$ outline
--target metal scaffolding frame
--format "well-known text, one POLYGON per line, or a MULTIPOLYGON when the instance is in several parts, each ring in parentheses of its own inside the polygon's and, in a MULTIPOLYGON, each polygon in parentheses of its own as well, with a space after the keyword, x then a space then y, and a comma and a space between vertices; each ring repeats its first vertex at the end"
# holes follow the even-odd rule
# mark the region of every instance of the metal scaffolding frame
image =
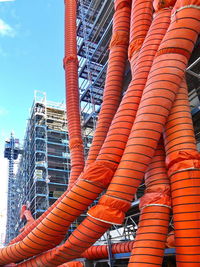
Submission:
POLYGON ((6 231, 6 235, 5 244, 8 244, 10 240, 14 238, 16 234, 16 225, 17 221, 16 210, 15 206, 16 206, 20 191, 21 187, 19 186, 18 185, 18 180, 14 172, 14 164, 15 164, 18 157, 21 152, 19 145, 19 140, 14 138, 14 134, 12 132, 11 135, 9 139, 5 141, 4 157, 7 158, 9 163, 8 168, 8 190, 7 211, 7 216, 6 231))

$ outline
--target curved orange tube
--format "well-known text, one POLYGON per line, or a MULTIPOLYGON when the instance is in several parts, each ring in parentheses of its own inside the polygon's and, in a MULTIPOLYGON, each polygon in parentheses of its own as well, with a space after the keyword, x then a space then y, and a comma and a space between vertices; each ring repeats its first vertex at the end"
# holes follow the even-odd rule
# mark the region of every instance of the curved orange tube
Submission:
MULTIPOLYGON (((165 13, 169 15, 163 16, 162 12, 160 18, 162 17, 162 20, 161 20, 163 23, 164 24, 160 23, 160 20, 156 20, 159 18, 155 18, 155 28, 153 28, 153 33, 155 30, 155 34, 159 35, 158 34, 158 28, 156 28, 159 23, 159 27, 164 28, 166 32, 166 30, 169 24, 169 20, 170 10, 166 11, 167 12, 165 13)), ((58 253, 58 249, 54 255, 54 256, 51 256, 52 255, 54 254, 52 253, 46 253, 42 256, 37 257, 37 260, 41 259, 48 256, 52 258, 50 259, 49 257, 49 262, 54 262, 55 264, 57 257, 58 253)), ((63 247, 63 249, 67 247, 68 249, 67 251, 69 252, 68 256, 68 260, 73 259, 69 256, 70 254, 69 249, 70 251, 70 246, 72 246, 72 243, 74 248, 77 246, 71 242, 73 241, 69 240, 71 241, 67 241, 64 246, 60 248, 59 249, 60 254, 62 250, 63 247)), ((73 237, 74 235, 75 237, 77 233, 77 240, 80 240, 79 231, 79 226, 77 230, 73 233, 73 237)), ((159 45, 158 40, 156 43, 152 43, 155 44, 155 47, 159 45)), ((152 38, 152 35, 150 40, 155 40, 155 39, 154 35, 152 38)), ((161 33, 160 38, 161 38, 160 41, 161 41, 163 36, 161 33)), ((73 257, 77 257, 79 255, 77 254, 75 255, 73 255, 73 257)), ((84 248, 86 248, 86 246, 84 243, 84 248)), ((65 258, 66 256, 66 249, 65 251, 65 258)), ((97 222, 100 223, 104 223, 102 222, 97 222)), ((146 48, 147 50, 148 52, 148 48, 146 48)), ((84 242, 83 239, 82 242, 84 242)), ((72 247, 71 249, 73 250, 72 247)), ((80 250, 79 253, 80 255, 80 250)), ((101 234, 103 234, 102 232, 101 234)), ((149 43, 149 40, 148 41, 149 43)), ((142 51, 141 52, 142 54, 142 51)))
MULTIPOLYGON (((104 159, 109 162, 109 160, 119 162, 121 157, 131 129, 139 103, 142 92, 146 82, 147 76, 151 66, 154 56, 156 52, 156 48, 160 42, 156 37, 160 35, 162 39, 162 32, 158 34, 155 27, 155 34, 151 40, 148 36, 147 44, 150 40, 153 46, 154 44, 155 50, 149 50, 145 43, 142 53, 140 57, 140 62, 138 62, 137 69, 138 73, 142 68, 145 71, 133 77, 132 82, 127 91, 124 97, 113 122, 104 146, 101 151, 99 158, 103 165, 104 159), (106 144, 113 144, 112 151, 108 145, 106 144), (120 146, 122 148, 120 150, 116 147, 120 146), (147 54, 149 60, 147 60, 147 54)), ((11 245, 23 239, 28 234, 58 205, 66 195, 66 191, 53 205, 34 222, 34 224, 30 225, 25 231, 10 242, 11 245)), ((149 16, 152 20, 152 3, 149 1, 145 1, 143 4, 143 8, 141 8, 137 5, 132 6, 132 12, 136 12, 141 14, 149 12, 148 18, 149 16), (136 10, 139 8, 139 11, 136 10)), ((147 33, 149 28, 150 22, 147 24, 145 24, 145 28, 140 25, 134 30, 136 31, 131 31, 131 38, 137 40, 141 34, 147 33)), ((127 5, 123 6, 123 2, 127 1, 116 1, 116 6, 121 5, 124 9, 127 5)), ((131 45, 131 50, 133 54, 134 52, 133 45, 131 45)), ((136 63, 133 59, 131 64, 133 65, 136 63)), ((62 236, 58 242, 58 243, 62 240, 62 236)), ((138 53, 138 46, 137 51, 138 53)))
POLYGON ((84 267, 84 263, 80 261, 74 261, 72 262, 65 263, 61 265, 58 266, 61 267, 84 267))
MULTIPOLYGON (((130 159, 135 147, 131 147, 130 144, 133 140, 133 138, 129 136, 129 140, 126 147, 125 152, 128 150, 127 155, 127 159, 125 158, 123 163, 124 167, 122 168, 120 167, 125 156, 124 154, 117 170, 114 177, 111 182, 105 195, 101 199, 98 206, 90 210, 90 214, 95 217, 108 222, 111 217, 115 220, 114 223, 117 224, 121 224, 123 220, 125 213, 129 208, 134 195, 140 182, 139 179, 136 179, 137 185, 138 186, 134 185, 134 177, 136 178, 139 172, 142 180, 144 173, 140 171, 136 174, 131 173, 131 168, 140 167, 138 163, 142 158, 143 153, 146 149, 146 139, 144 147, 142 145, 143 151, 137 150, 135 154, 135 160, 130 159), (112 212, 113 216, 110 216, 110 212, 112 212), (118 174, 120 171, 120 175, 118 174)), ((154 18, 153 21, 138 57, 138 62, 135 67, 135 76, 138 77, 133 88, 140 88, 145 86, 146 80, 155 55, 160 44, 168 28, 170 21, 171 9, 165 9, 158 12, 157 13, 154 18)), ((119 149, 115 148, 111 150, 115 151, 116 159, 120 158, 119 157, 119 149)), ((135 139, 135 142, 140 141, 140 131, 135 139)), ((142 90, 140 92, 138 89, 138 94, 141 98, 142 90)), ((152 157, 144 156, 146 160, 152 157)), ((148 166, 148 164, 143 164, 142 162, 143 167, 148 166)), ((102 157, 101 152, 98 158, 102 157)), ((146 106, 150 108, 152 106, 148 105, 146 106)), ((139 103, 134 106, 138 107, 139 103)), ((153 139, 149 137, 149 141, 153 139)), ((104 149, 106 141, 103 146, 104 149)), ((144 128, 141 129, 144 130, 144 135, 145 133, 144 128)), ((109 132, 111 132, 112 126, 109 132)), ((149 136, 153 135, 151 133, 149 136)))
POLYGON ((131 4, 132 0, 121 0, 119 1, 115 1, 115 10, 113 22, 113 31, 112 38, 110 44, 110 50, 108 62, 108 66, 103 96, 103 101, 100 112, 98 118, 98 122, 95 131, 91 147, 90 148, 86 164, 87 165, 95 161, 98 155, 106 136, 112 120, 116 112, 120 102, 122 95, 122 86, 127 57, 127 52, 129 40, 130 19, 131 9, 131 4))
MULTIPOLYGON (((91 216, 110 223, 117 224, 121 224, 124 218, 124 214, 130 206, 131 202, 136 191, 144 176, 146 170, 153 156, 171 108, 174 101, 184 74, 185 69, 188 61, 188 55, 191 53, 199 32, 200 32, 200 22, 198 19, 200 15, 200 9, 194 9, 190 14, 193 16, 189 17, 186 11, 187 8, 181 8, 178 12, 176 16, 172 16, 172 20, 168 30, 161 44, 153 63, 143 95, 140 103, 135 121, 120 163, 105 195, 101 198, 99 208, 90 212, 91 216), (188 28, 189 39, 185 37, 184 28, 188 28), (116 216, 110 216, 110 212, 114 214, 116 216), (184 53, 187 49, 187 55, 184 53)), ((179 4, 179 0, 174 10, 176 11, 179 4)))
MULTIPOLYGON (((112 122, 104 143, 101 149, 97 158, 97 161, 109 161, 119 163, 128 139, 135 117, 139 104, 143 90, 145 86, 148 74, 148 70, 150 70, 156 51, 149 51, 147 43, 145 43, 140 55, 137 45, 135 48, 137 50, 134 50, 133 44, 130 43, 129 50, 131 46, 131 54, 129 51, 129 56, 131 59, 131 66, 138 66, 133 74, 132 72, 132 80, 124 96, 116 113, 112 122), (149 57, 149 61, 143 59, 148 55, 149 57)), ((138 40, 138 34, 140 35, 142 30, 143 34, 148 32, 150 25, 150 19, 148 24, 143 25, 143 20, 139 25, 137 22, 137 27, 134 25, 133 12, 139 12, 140 15, 147 11, 152 21, 152 13, 153 9, 151 1, 145 0, 142 8, 137 4, 142 0, 137 0, 135 5, 132 6, 132 16, 131 14, 132 21, 130 29, 131 29, 131 39, 138 40), (132 29, 134 27, 134 32, 132 29)), ((152 44, 156 47, 160 44, 160 40, 151 40, 152 44)))
POLYGON ((165 144, 167 155, 166 161, 169 168, 169 171, 171 183, 172 201, 174 221, 175 239, 177 266, 183 267, 188 266, 195 267, 200 266, 200 193, 199 195, 200 187, 200 156, 197 151, 196 144, 189 105, 187 88, 185 80, 184 78, 175 102, 168 119, 165 129, 165 144))
MULTIPOLYGON (((69 1, 65 1, 65 56, 64 61, 66 88, 66 96, 68 125, 69 139, 70 143, 71 161, 71 170, 68 188, 72 188, 71 187, 83 169, 84 165, 84 156, 82 140, 81 133, 80 121, 79 98, 78 75, 78 62, 77 55, 76 32, 76 20, 77 0, 71 0, 69 1), (70 36, 70 38, 67 37, 70 36)), ((15 243, 21 240, 25 237, 44 219, 63 198, 65 196, 65 192, 61 197, 38 218, 35 222, 30 225, 20 234, 9 243, 10 245, 15 243)), ((58 242, 59 243, 63 239, 64 235, 63 235, 58 242)))
POLYGON ((84 167, 84 155, 82 138, 81 133, 80 117, 79 98, 78 73, 77 43, 76 42, 76 20, 77 0, 66 0, 65 3, 65 50, 64 67, 65 71, 66 91, 66 108, 68 125, 69 141, 71 160, 71 170, 68 185, 69 189, 76 180, 82 171, 84 167))
POLYGON ((87 179, 84 173, 81 177, 75 184, 62 200, 40 223, 37 227, 32 230, 23 240, 15 244, 8 246, 4 248, 0 249, 0 264, 4 264, 12 262, 17 262, 20 260, 25 259, 56 246, 60 242, 60 238, 62 238, 70 224, 81 214, 81 212, 85 210, 110 182, 110 178, 113 176, 116 165, 113 163, 108 163, 104 162, 103 164, 101 163, 90 164, 86 169, 87 179))
POLYGON ((149 266, 149 264, 153 266, 162 266, 163 259, 166 240, 167 238, 170 215, 171 204, 169 180, 165 164, 165 153, 164 148, 162 142, 156 150, 155 154, 145 176, 145 182, 146 188, 144 196, 140 199, 140 208, 141 212, 139 222, 139 227, 137 231, 135 241, 133 247, 132 254, 130 258, 128 266, 141 267, 149 266))
POLYGON ((130 30, 130 43, 128 51, 128 55, 130 62, 132 72, 132 76, 134 72, 135 63, 138 53, 141 48, 146 36, 150 26, 152 22, 152 12, 153 14, 152 5, 152 1, 148 1, 134 0, 132 4, 131 19, 131 24, 132 26, 130 30))
POLYGON ((44 253, 35 258, 29 260, 25 262, 18 265, 20 267, 30 266, 34 266, 43 267, 43 266, 50 267, 57 266, 62 263, 69 261, 78 257, 82 254, 83 251, 90 247, 95 241, 99 239, 102 235, 110 226, 109 224, 102 222, 98 221, 95 219, 88 217, 74 230, 73 233, 64 244, 51 250, 44 253))
MULTIPOLYGON (((99 246, 92 246, 84 252, 81 256, 90 260, 95 259, 109 258, 108 257, 108 246, 106 245, 103 245, 99 246)), ((124 242, 113 244, 111 246, 112 254, 120 253, 124 253, 131 252, 131 251, 133 247, 134 241, 127 241, 129 242, 124 242)))
POLYGON ((195 152, 197 151, 196 143, 193 126, 191 114, 188 97, 188 92, 185 77, 182 82, 169 116, 167 122, 165 126, 164 136, 166 156, 166 162, 169 168, 171 164, 174 164, 174 159, 178 158, 178 155, 180 151, 183 153, 188 151, 195 152))
MULTIPOLYGON (((122 190, 114 195, 121 201, 112 202, 113 206, 113 210, 122 208, 123 213, 128 207, 133 195, 143 176, 148 164, 151 160, 161 132, 167 116, 171 107, 181 80, 183 76, 183 71, 193 47, 195 41, 200 30, 200 24, 198 20, 200 11, 192 5, 185 7, 191 2, 182 1, 177 4, 175 11, 177 11, 176 18, 173 16, 171 25, 158 52, 146 86, 132 131, 123 157, 107 195, 112 197, 117 188, 114 184, 128 184, 126 191, 122 190), (183 28, 188 28, 189 41, 183 33, 183 28), (186 9, 191 10, 192 18, 187 15, 186 9), (155 110, 158 106, 161 108, 159 113, 155 110), (181 38, 181 48, 178 42, 181 38), (149 140, 148 146, 145 140, 149 140), (185 4, 181 7, 180 3, 185 4), (156 88, 159 84, 159 89, 156 88)), ((0 263, 4 264, 8 261, 19 260, 28 256, 33 255, 45 250, 54 245, 51 238, 55 235, 56 231, 63 234, 64 230, 71 221, 84 209, 101 190, 107 186, 113 174, 116 164, 105 167, 106 161, 101 163, 98 160, 94 165, 90 166, 73 188, 43 221, 37 228, 38 233, 34 230, 23 241, 16 244, 0 250, 1 256, 0 263), (88 183, 92 197, 86 198, 88 183), (59 218, 59 213, 67 216, 68 224, 63 218, 59 218), (102 176, 97 175, 99 168, 102 176), (35 242, 30 242, 31 237, 35 242), (102 189, 97 189, 98 185, 102 189), (69 210, 74 213, 69 214, 69 210), (45 228, 43 223, 46 223, 45 228), (96 189, 95 193, 92 191, 96 189)), ((98 233, 93 233, 90 237, 89 246, 101 233, 100 229, 98 233)), ((102 226, 109 227, 109 224, 99 222, 98 227, 102 226)), ((78 249, 70 258, 83 249, 78 249)), ((103 205, 109 203, 105 198, 103 205)), ((80 234, 76 228, 76 236, 80 234)), ((70 245, 66 249, 72 250, 70 245)), ((73 236, 75 244, 77 239, 73 236)), ((92 224, 97 223, 95 219, 92 224)), ((51 255, 47 253, 48 259, 51 255)), ((84 225, 80 225, 80 229, 84 225)))
MULTIPOLYGON (((107 166, 112 164, 110 163, 104 163, 103 159, 102 161, 101 159, 101 163, 98 163, 98 162, 88 168, 93 170, 97 169, 95 173, 94 172, 95 176, 98 172, 99 165, 103 165, 107 164, 107 166)), ((72 220, 74 220, 76 216, 78 216, 77 212, 78 210, 79 214, 81 213, 80 209, 74 208, 73 215, 74 213, 74 219, 72 219, 72 216, 70 216, 70 220, 74 221, 72 220)), ((80 180, 78 185, 75 185, 76 188, 80 190, 80 188, 85 187, 86 186, 81 186, 85 183, 81 181, 80 180)), ((86 177, 91 176, 91 175, 90 172, 89 173, 87 168, 85 172, 81 178, 86 177)), ((46 232, 47 227, 42 226, 41 223, 39 228, 42 229, 44 228, 46 232)), ((101 179, 104 179, 103 171, 105 171, 106 170, 102 169, 102 177, 101 179)), ((71 197, 67 199, 71 201, 69 202, 76 203, 77 205, 77 201, 74 202, 70 200, 71 198, 71 197)), ((127 114, 128 117, 130 112, 127 110, 125 110, 127 114)), ((46 214, 49 216, 52 217, 51 214, 49 215, 49 210, 46 214)), ((73 209, 71 204, 66 204, 72 208, 73 209)), ((130 131, 131 126, 130 124, 128 132, 129 131, 130 131)), ((105 172, 106 177, 108 177, 108 171, 107 174, 105 172)), ((60 210, 58 208, 54 206, 55 209, 58 210, 60 210)), ((57 205, 60 201, 57 201, 56 203, 57 205)), ((64 197, 61 197, 61 203, 63 198, 64 197)), ((138 101, 138 97, 136 97, 137 102, 138 101)), ((124 126, 125 130, 126 128, 128 127, 124 126)), ((88 192, 88 190, 85 190, 85 192, 88 192)), ((90 177, 90 181, 91 180, 93 179, 90 177)), ((63 204, 61 204, 59 205, 63 206, 63 204)), ((120 120, 119 123, 118 121, 119 125, 120 125, 120 120)), ((87 203, 88 203, 88 198, 87 201, 86 199, 87 203)), ((110 173, 112 172, 110 169, 110 173)), ((99 175, 98 173, 98 177, 99 179, 99 175)), ((52 212, 52 208, 51 210, 50 212, 52 212)), ((55 215, 54 217, 53 219, 55 219, 55 215)), ((134 92, 135 91, 131 92, 134 93, 134 92)), ((136 112, 136 110, 133 111, 136 112)), ((66 198, 65 195, 64 198, 66 198)), ((95 193, 95 188, 94 191, 95 193)), ((65 208, 66 210, 66 205, 65 208)), ((68 222, 67 225, 68 227, 68 222)), ((100 179, 98 180, 100 181, 100 179)), ((55 212, 53 213, 55 214, 55 212)), ((130 99, 131 101, 131 98, 130 99)), ((127 137, 126 138, 127 140, 127 137)), ((110 154, 110 151, 109 152, 110 154)), ((85 207, 86 209, 86 206, 85 207)), ((57 215, 57 212, 56 213, 57 215)), ((66 217, 66 214, 65 215, 66 217)), ((49 237, 48 238, 49 240, 49 237)))

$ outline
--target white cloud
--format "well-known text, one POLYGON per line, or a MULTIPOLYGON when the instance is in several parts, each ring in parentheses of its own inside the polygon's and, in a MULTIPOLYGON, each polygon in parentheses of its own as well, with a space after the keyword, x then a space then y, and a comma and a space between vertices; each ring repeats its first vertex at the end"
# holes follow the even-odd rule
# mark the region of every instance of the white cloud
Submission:
POLYGON ((4 20, 0 19, 0 36, 5 36, 14 37, 16 34, 15 30, 8 24, 4 21, 4 20))
POLYGON ((0 2, 12 2, 16 0, 14 0, 0 0, 0 2))

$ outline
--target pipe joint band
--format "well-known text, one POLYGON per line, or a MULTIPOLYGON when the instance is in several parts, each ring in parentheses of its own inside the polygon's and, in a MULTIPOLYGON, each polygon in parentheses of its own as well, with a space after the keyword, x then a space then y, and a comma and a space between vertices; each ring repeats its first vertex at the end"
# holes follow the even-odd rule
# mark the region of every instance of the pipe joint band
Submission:
POLYGON ((110 50, 118 46, 128 46, 129 40, 129 36, 128 32, 126 32, 118 31, 114 33, 110 43, 109 48, 110 50))
POLYGON ((169 188, 168 186, 168 190, 163 192, 147 192, 142 198, 141 196, 139 207, 141 211, 144 207, 153 206, 164 206, 172 208, 171 207, 171 198, 169 194, 169 188))
POLYGON ((79 65, 78 59, 76 55, 71 55, 67 57, 64 57, 63 62, 63 66, 64 70, 65 68, 68 64, 73 62, 74 63, 78 65, 79 65))
POLYGON ((131 205, 131 203, 130 202, 107 195, 103 195, 100 200, 98 205, 97 205, 93 207, 89 210, 88 215, 100 221, 102 221, 111 224, 120 225, 123 223, 125 216, 126 210, 127 212, 131 205))
POLYGON ((97 161, 90 164, 86 167, 84 171, 81 175, 80 179, 82 180, 86 180, 92 183, 99 184, 97 185, 104 187, 102 188, 106 188, 109 184, 112 178, 117 167, 117 164, 112 162, 104 161, 98 162, 100 161, 97 161))
POLYGON ((134 53, 140 50, 144 41, 144 37, 139 37, 141 38, 138 38, 132 41, 129 46, 128 51, 128 58, 130 61, 134 53))
POLYGON ((176 47, 165 47, 167 48, 163 48, 158 51, 156 55, 156 57, 157 57, 164 54, 179 54, 184 56, 188 59, 186 60, 189 60, 191 54, 190 53, 190 52, 182 48, 176 47))
POLYGON ((116 11, 125 7, 130 7, 131 9, 131 6, 132 0, 115 0, 114 4, 115 8, 116 11))
POLYGON ((70 150, 77 149, 78 147, 78 149, 83 147, 83 144, 81 139, 79 138, 73 138, 69 140, 69 146, 70 150))

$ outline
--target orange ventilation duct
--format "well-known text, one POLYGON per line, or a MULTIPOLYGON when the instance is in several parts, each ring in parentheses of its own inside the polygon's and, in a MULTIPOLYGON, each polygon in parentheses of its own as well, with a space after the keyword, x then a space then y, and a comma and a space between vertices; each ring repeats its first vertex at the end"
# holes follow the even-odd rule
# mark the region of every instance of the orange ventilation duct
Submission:
POLYGON ((153 156, 171 108, 184 75, 184 71, 186 67, 190 53, 191 53, 200 31, 200 21, 198 20, 200 13, 200 9, 194 8, 194 12, 191 10, 192 17, 188 17, 188 14, 186 13, 187 7, 179 8, 183 1, 178 1, 173 11, 172 21, 166 34, 159 48, 151 69, 140 103, 134 124, 121 160, 119 165, 105 195, 101 198, 99 207, 92 210, 88 213, 95 218, 114 224, 122 224, 124 217, 124 213, 129 208, 134 195, 144 176, 146 170, 153 156), (186 38, 184 28, 188 28, 188 35, 190 32, 190 39, 186 38), (184 51, 188 51, 186 56, 184 51), (180 46, 181 39, 181 48, 180 46))
POLYGON ((20 219, 24 219, 25 218, 27 222, 26 222, 25 226, 20 229, 19 231, 22 232, 30 225, 35 221, 32 215, 30 210, 27 210, 27 209, 26 205, 23 205, 21 209, 20 218, 20 219))
POLYGON ((61 265, 58 266, 60 267, 84 267, 84 263, 80 261, 74 261, 66 263, 65 263, 61 265))
POLYGON ((87 165, 95 161, 103 144, 112 120, 116 112, 120 102, 122 95, 122 85, 124 77, 124 73, 125 69, 128 52, 127 52, 129 41, 130 16, 131 10, 131 4, 132 0, 116 0, 115 3, 115 11, 113 21, 113 29, 112 38, 110 44, 110 51, 109 55, 107 72, 104 89, 102 106, 98 118, 98 122, 95 131, 91 147, 90 148, 86 164, 87 165))
MULTIPOLYGON (((196 144, 188 98, 188 94, 185 80, 184 78, 175 102, 168 119, 165 130, 165 146, 167 155, 166 160, 169 170, 171 185, 172 202, 174 223, 175 242, 177 266, 184 267, 188 266, 193 267, 200 266, 200 185, 200 156, 196 148, 196 144)), ((190 12, 187 8, 184 10, 190 12)))
MULTIPOLYGON (((97 190, 103 189, 110 181, 109 179, 112 178, 113 172, 117 166, 114 162, 119 162, 120 158, 119 155, 117 160, 112 159, 114 153, 109 149, 108 149, 106 154, 107 158, 100 160, 89 165, 79 179, 72 189, 65 197, 62 201, 64 205, 62 205, 62 210, 58 205, 56 213, 61 213, 63 208, 70 208, 70 215, 65 212, 62 214, 65 216, 66 224, 71 220, 72 221, 79 215, 81 210, 83 210, 95 199, 94 194, 97 190), (83 203, 83 197, 86 193, 93 192, 92 198, 90 200, 88 195, 83 203), (87 204, 83 205, 86 200, 87 204), (63 202, 66 198, 67 202, 63 202), (106 181, 104 177, 107 177, 106 181), (105 184, 100 184, 102 182, 105 184), (66 203, 70 201, 69 204, 66 203), (104 172, 107 171, 107 173, 104 172)), ((133 90, 131 86, 129 93, 125 100, 123 99, 121 105, 123 109, 119 110, 115 116, 117 121, 112 124, 117 128, 112 138, 118 147, 119 142, 122 147, 125 147, 126 141, 121 142, 123 139, 127 140, 136 112, 140 99, 142 92, 141 88, 144 88, 147 76, 145 77, 143 87, 141 85, 138 91, 139 96, 137 95, 135 98, 136 106, 131 105, 131 100, 134 104, 134 95, 137 91, 133 90), (121 137, 117 141, 115 137, 116 133, 120 133, 121 137), (127 119, 130 119, 130 123, 127 127, 127 119), (130 113, 131 109, 133 114, 131 119, 130 113), (123 111, 123 113, 119 112, 123 111)), ((144 10, 146 10, 150 13, 150 17, 152 17, 152 5, 148 0, 144 6, 144 10)), ((146 24, 146 34, 149 27, 150 21, 149 24, 146 24)), ((140 31, 139 24, 135 31, 140 31)), ((151 65, 148 63, 146 67, 150 69, 151 65)), ((139 8, 139 12, 143 13, 143 9, 139 8)), ((123 148, 120 151, 122 156, 123 148)), ((155 52, 152 52, 153 56, 155 55, 155 52)), ((101 192, 99 190, 96 196, 101 192)), ((157 41, 155 41, 155 45, 157 45, 157 41)), ((138 80, 136 78, 135 82, 138 80)), ((104 142, 107 143, 107 141, 104 142)))
MULTIPOLYGON (((100 246, 93 246, 86 250, 81 256, 90 260, 97 259, 109 258, 108 257, 108 245, 102 245, 100 246)), ((131 252, 132 249, 134 244, 134 241, 127 241, 129 242, 124 242, 113 244, 111 246, 111 250, 112 254, 122 253, 126 253, 131 252)))
MULTIPOLYGON (((86 176, 87 177, 92 176, 91 177, 91 181, 93 180, 93 176, 98 175, 100 181, 101 176, 99 176, 101 172, 104 173, 104 156, 107 163, 108 160, 107 166, 105 166, 105 170, 110 166, 109 161, 113 159, 111 158, 117 155, 115 161, 119 162, 121 157, 116 153, 120 153, 122 156, 123 150, 125 146, 130 132, 135 115, 134 116, 130 116, 131 113, 136 114, 137 109, 143 89, 145 85, 148 73, 144 72, 146 75, 142 81, 140 75, 133 80, 132 84, 127 91, 125 96, 123 99, 122 104, 119 108, 114 120, 113 125, 110 131, 111 133, 107 136, 105 144, 114 143, 116 144, 111 148, 117 151, 111 152, 110 148, 108 149, 106 144, 102 151, 102 155, 100 158, 102 163, 96 163, 92 164, 89 168, 86 168, 85 173, 82 179, 86 176), (119 145, 122 147, 120 150, 114 147, 118 147, 119 145), (141 84, 138 84, 137 80, 141 80, 141 84), (134 89, 133 86, 137 86, 138 88, 134 89), (96 173, 92 170, 96 168, 96 173), (91 176, 91 172, 91 171, 95 174, 91 176)), ((21 240, 35 228, 61 201, 65 197, 66 193, 64 193, 46 212, 29 227, 20 235, 11 242, 11 245, 21 240)), ((153 57, 155 55, 155 51, 150 51, 146 50, 141 58, 141 64, 138 64, 138 70, 145 67, 150 69, 151 65, 152 64, 147 61, 142 60, 147 54, 153 57)), ((149 17, 152 18, 152 2, 146 1, 142 9, 136 5, 133 7, 137 10, 138 8, 140 13, 145 13, 149 12, 149 17)), ((140 34, 144 34, 144 27, 142 28, 142 32, 139 32, 141 28, 139 24, 135 31, 135 39, 137 39, 140 34)), ((146 34, 150 24, 150 19, 148 24, 146 22, 145 29, 146 34)), ((118 1, 118 4, 123 7, 123 1, 118 1)), ((132 31, 131 39, 134 37, 134 32, 132 31)), ((114 162, 112 168, 114 167, 114 162)), ((134 61, 131 62, 134 64, 134 61)), ((77 211, 76 209, 73 210, 77 211)), ((155 42, 156 45, 156 39, 155 42)), ((108 178, 108 172, 107 175, 108 178)), ((102 178, 103 181, 103 175, 102 178)))
POLYGON ((69 189, 79 176, 82 171, 84 167, 84 153, 81 133, 80 116, 80 110, 79 106, 80 104, 79 97, 78 74, 78 66, 76 33, 77 1, 75 0, 66 0, 65 3, 65 50, 64 67, 65 71, 66 91, 66 103, 67 121, 69 137, 69 142, 71 163, 71 167, 70 178, 68 184, 69 189))
MULTIPOLYGON (((22 241, 0 249, 0 264, 6 264, 12 262, 18 262, 36 255, 41 254, 17 266, 55 266, 78 257, 87 249, 113 224, 121 224, 137 189, 140 184, 153 157, 161 135, 166 123, 165 138, 166 150, 171 186, 175 231, 175 239, 177 255, 177 264, 181 267, 187 266, 196 267, 200 265, 200 238, 199 234, 200 220, 199 216, 200 204, 199 190, 200 186, 199 175, 200 170, 199 155, 195 150, 193 137, 191 133, 191 122, 185 112, 186 127, 182 123, 177 112, 173 110, 179 108, 174 102, 184 75, 184 71, 200 30, 200 3, 196 0, 178 0, 172 12, 171 22, 167 32, 170 11, 167 7, 171 6, 173 2, 154 1, 156 13, 153 23, 142 46, 141 45, 144 35, 151 23, 152 9, 152 3, 136 0, 131 8, 138 16, 132 17, 131 34, 131 44, 129 52, 133 76, 132 81, 124 97, 114 118, 96 161, 87 166, 70 191, 66 192, 43 216, 40 220, 33 223, 29 229, 24 231, 26 235, 22 241), (64 244, 42 254, 40 253, 56 246, 62 238, 71 222, 84 211, 101 192, 108 187, 107 193, 100 199, 99 204, 88 212, 89 216, 82 222, 64 244), (145 21, 138 19, 143 12, 144 7, 148 13, 145 21), (181 132, 182 127, 186 128, 186 132, 181 132), (172 113, 168 116, 172 107, 172 113)), ((75 80, 77 78, 75 73, 76 51, 74 50, 64 60, 65 70, 71 66, 75 80)), ((158 219, 159 227, 163 223, 166 230, 169 207, 165 207, 165 217, 163 222, 160 217, 150 218, 153 224, 158 219)), ((154 197, 159 188, 168 200, 168 190, 163 190, 163 186, 156 185, 156 193, 146 177, 146 182, 151 188, 154 197)), ((143 218, 147 216, 144 211, 149 208, 144 203, 140 223, 140 232, 143 233, 143 218)), ((127 1, 117 1, 119 5, 116 11, 126 6, 127 1)), ((67 18, 76 20, 75 10, 67 18)), ((67 45, 75 49, 76 45, 73 41, 67 45)), ((76 127, 72 127, 74 134, 79 132, 76 127)), ((140 250, 136 246, 138 257, 141 258, 140 250)), ((161 253, 158 259, 162 258, 163 248, 161 245, 161 253)), ((75 1, 69 1, 75 8, 75 1)), ((73 110, 71 114, 77 120, 73 110)), ((71 143, 72 150, 75 149, 72 141, 71 143)), ((78 143, 77 151, 82 146, 78 143)), ((163 239, 167 236, 164 230, 163 239)), ((78 174, 75 170, 73 177, 78 174)), ((152 256, 150 261, 157 257, 152 256)), ((155 197, 152 201, 155 205, 155 197)), ((73 86, 77 85, 72 81, 73 86)), ((155 264, 160 264, 158 260, 155 264)))
MULTIPOLYGON (((131 141, 140 142, 140 132, 138 132, 138 136, 134 139, 129 137, 128 145, 126 146, 125 153, 128 149, 127 155, 123 155, 122 160, 124 157, 123 166, 121 168, 122 162, 121 161, 113 179, 105 195, 100 200, 98 205, 92 208, 89 212, 90 215, 98 219, 108 222, 112 219, 114 224, 120 224, 122 223, 126 212, 130 206, 137 188, 140 183, 140 179, 136 179, 137 184, 134 186, 134 177, 137 177, 140 173, 142 181, 145 171, 139 172, 137 173, 131 172, 131 168, 140 167, 138 164, 144 153, 145 160, 150 160, 152 157, 145 156, 146 150, 148 153, 148 142, 154 139, 150 137, 153 133, 149 133, 147 140, 147 144, 145 139, 142 147, 144 151, 143 153, 138 150, 136 146, 131 146, 131 141), (134 161, 131 157, 135 148, 136 148, 134 161)), ((145 86, 148 75, 157 50, 169 26, 171 10, 169 9, 164 9, 156 14, 154 18, 138 57, 134 73, 133 85, 132 90, 138 97, 135 101, 135 116, 143 90, 145 86)), ((140 163, 144 167, 149 165, 147 164, 140 163)), ((142 131, 144 130, 145 135, 145 130, 142 126, 142 131)), ((148 104, 147 107, 152 108, 148 104)), ((127 102, 131 104, 131 101, 127 102)), ((100 159, 101 153, 99 157, 100 159)))
MULTIPOLYGON (((150 55, 151 60, 153 60, 155 53, 154 51, 147 51, 145 44, 141 54, 141 56, 137 59, 139 51, 137 46, 135 51, 133 46, 130 42, 129 50, 129 56, 131 60, 131 66, 137 66, 137 70, 132 75, 132 80, 127 90, 115 115, 106 138, 97 158, 97 161, 100 162, 108 161, 119 163, 120 161, 130 133, 135 117, 142 93, 145 86, 148 74, 148 70, 150 69, 152 61, 148 61, 143 61, 146 54, 150 55), (143 69, 147 70, 143 72, 143 69), (131 46, 131 53, 130 51, 131 46)), ((152 2, 147 0, 143 2, 142 9, 140 4, 141 0, 137 0, 132 6, 131 20, 132 22, 130 29, 131 33, 130 40, 137 40, 141 34, 147 33, 152 20, 153 10, 152 2), (133 17, 134 11, 140 14, 147 13, 149 18, 148 22, 144 26, 142 20, 139 25, 137 22, 137 27, 135 26, 133 17), (134 28, 134 31, 131 29, 134 28)), ((152 41, 156 46, 157 42, 156 40, 152 41)))
POLYGON ((164 148, 162 142, 158 147, 156 151, 154 156, 145 176, 145 182, 146 188, 144 196, 140 200, 140 209, 141 211, 138 228, 136 235, 135 241, 133 247, 132 254, 129 261, 129 266, 135 267, 133 266, 143 267, 151 265, 156 266, 162 266, 162 264, 164 253, 165 245, 168 233, 168 228, 170 216, 171 205, 170 188, 169 181, 165 164, 165 153, 164 148))

